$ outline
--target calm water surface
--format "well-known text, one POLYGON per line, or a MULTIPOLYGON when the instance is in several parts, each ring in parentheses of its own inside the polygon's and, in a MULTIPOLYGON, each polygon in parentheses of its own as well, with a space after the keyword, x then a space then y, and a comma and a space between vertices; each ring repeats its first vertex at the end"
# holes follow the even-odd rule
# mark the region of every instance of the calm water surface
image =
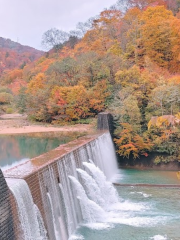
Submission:
POLYGON ((115 183, 130 184, 142 183, 153 184, 180 184, 180 181, 177 176, 177 171, 164 171, 146 170, 127 169, 119 169, 117 174, 113 180, 115 183))
POLYGON ((78 135, 77 133, 65 135, 54 133, 43 133, 37 133, 39 134, 23 135, 1 136, 0 137, 0 167, 4 170, 25 161, 49 151, 57 147, 61 144, 63 144, 75 139, 78 135))

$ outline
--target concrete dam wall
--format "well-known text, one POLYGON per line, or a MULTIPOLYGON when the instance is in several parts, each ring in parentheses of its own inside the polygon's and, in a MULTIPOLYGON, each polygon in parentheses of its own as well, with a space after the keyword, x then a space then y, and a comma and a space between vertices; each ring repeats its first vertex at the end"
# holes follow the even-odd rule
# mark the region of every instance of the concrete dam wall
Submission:
MULTIPOLYGON (((105 175, 107 179, 111 179, 117 168, 116 157, 112 140, 109 131, 101 131, 92 136, 87 136, 65 144, 47 153, 37 157, 15 167, 0 173, 0 240, 8 240, 65 240, 69 239, 78 226, 83 220, 90 221, 94 217, 92 212, 88 212, 91 207, 91 203, 85 195, 86 203, 84 206, 81 197, 77 198, 77 192, 83 196, 84 192, 78 184, 84 182, 83 174, 86 174, 85 170, 90 174, 91 169, 87 170, 87 165, 96 171, 98 166, 105 175), (88 202, 90 207, 87 209, 88 202)), ((91 181, 92 178, 88 176, 91 181)))

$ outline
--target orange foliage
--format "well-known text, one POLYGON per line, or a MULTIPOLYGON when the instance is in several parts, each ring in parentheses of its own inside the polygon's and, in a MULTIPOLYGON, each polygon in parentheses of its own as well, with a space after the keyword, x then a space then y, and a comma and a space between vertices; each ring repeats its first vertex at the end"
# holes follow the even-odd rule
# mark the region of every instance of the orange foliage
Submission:
POLYGON ((180 20, 173 16, 172 12, 166 9, 162 6, 158 6, 156 7, 148 7, 146 11, 143 12, 141 19, 142 24, 141 28, 142 40, 144 48, 146 55, 150 57, 153 61, 157 63, 159 66, 167 68, 172 72, 179 71, 180 55, 179 56, 180 44, 180 20))
POLYGON ((38 89, 42 89, 45 88, 45 80, 46 78, 44 73, 39 73, 28 83, 27 88, 27 93, 36 94, 36 92, 38 89))
POLYGON ((104 110, 105 108, 105 101, 108 96, 110 96, 110 92, 108 91, 108 87, 106 81, 104 80, 100 81, 99 81, 90 92, 89 97, 89 105, 90 109, 92 109, 97 113, 104 110))
POLYGON ((8 87, 12 92, 14 95, 18 95, 20 90, 22 87, 26 87, 27 85, 27 83, 22 79, 16 79, 16 80, 9 84, 8 87))
POLYGON ((22 69, 14 69, 10 71, 7 71, 6 76, 4 80, 4 83, 8 84, 6 83, 11 83, 15 81, 17 79, 22 79, 23 75, 23 73, 22 69))
POLYGON ((118 10, 106 10, 102 12, 101 13, 99 18, 94 20, 93 23, 93 28, 86 33, 83 39, 83 40, 87 45, 85 46, 88 46, 89 50, 94 51, 102 55, 106 53, 108 49, 112 46, 117 39, 120 33, 122 16, 121 12, 118 10))
POLYGON ((87 91, 82 85, 76 85, 78 86, 68 87, 60 87, 56 86, 52 89, 48 107, 50 112, 51 113, 57 115, 61 118, 65 119, 66 121, 75 120, 89 116, 88 100, 87 91))
POLYGON ((171 84, 180 85, 180 75, 176 75, 172 76, 172 77, 168 79, 168 83, 171 84))
POLYGON ((93 26, 96 28, 107 28, 110 24, 112 28, 115 24, 119 24, 119 21, 120 23, 122 17, 122 13, 118 10, 114 9, 110 10, 104 10, 104 11, 100 13, 100 17, 99 18, 94 20, 93 22, 93 26))
POLYGON ((149 139, 144 139, 134 131, 131 125, 127 123, 121 123, 121 125, 123 128, 123 129, 118 135, 119 138, 114 139, 115 143, 117 144, 118 148, 117 153, 118 151, 119 155, 124 157, 129 158, 131 154, 134 158, 136 158, 140 156, 138 155, 143 155, 147 157, 148 155, 148 153, 147 153, 151 148, 153 145, 150 141, 149 139))
POLYGON ((43 52, 30 47, 24 46, 18 43, 14 42, 9 39, 5 39, 1 37, 0 38, 0 73, 1 75, 4 71, 9 70, 16 68, 23 68, 26 64, 30 63, 35 60, 42 56, 43 52))

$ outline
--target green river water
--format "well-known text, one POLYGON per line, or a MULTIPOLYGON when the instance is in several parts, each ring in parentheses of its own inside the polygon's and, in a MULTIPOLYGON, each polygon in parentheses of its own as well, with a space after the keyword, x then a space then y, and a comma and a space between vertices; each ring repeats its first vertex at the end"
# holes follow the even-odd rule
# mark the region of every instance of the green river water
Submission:
MULTIPOLYGON (((80 226, 76 232, 72 239, 77 240, 152 240, 180 240, 180 188, 168 186, 168 184, 180 184, 180 180, 178 179, 175 171, 145 171, 130 169, 119 169, 117 174, 114 179, 114 182, 122 184, 129 184, 133 186, 116 186, 120 199, 118 204, 112 207, 104 221, 100 223, 94 223, 80 226), (132 185, 137 183, 154 184, 167 184, 166 187, 134 186, 132 185)), ((40 134, 28 136, 29 135, 5 136, 0 136, 0 166, 2 169, 6 169, 28 159, 32 158, 50 150, 77 137, 76 135, 64 136, 50 136, 40 134)))
POLYGON ((62 144, 66 143, 73 140, 77 138, 81 134, 75 133, 62 134, 58 133, 53 132, 49 133, 38 133, 19 135, 4 135, 0 136, 0 169, 1 167, 3 171, 18 164, 26 161, 34 157, 38 156, 55 148, 62 144))

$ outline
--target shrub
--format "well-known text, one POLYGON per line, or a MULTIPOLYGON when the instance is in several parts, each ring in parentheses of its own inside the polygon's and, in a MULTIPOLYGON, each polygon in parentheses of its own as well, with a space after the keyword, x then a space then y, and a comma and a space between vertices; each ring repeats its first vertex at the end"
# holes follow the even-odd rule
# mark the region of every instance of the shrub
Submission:
POLYGON ((9 114, 13 113, 13 109, 10 107, 9 106, 6 110, 6 113, 9 114))
POLYGON ((12 102, 13 98, 13 96, 9 93, 4 92, 0 92, 0 104, 8 104, 12 102))

